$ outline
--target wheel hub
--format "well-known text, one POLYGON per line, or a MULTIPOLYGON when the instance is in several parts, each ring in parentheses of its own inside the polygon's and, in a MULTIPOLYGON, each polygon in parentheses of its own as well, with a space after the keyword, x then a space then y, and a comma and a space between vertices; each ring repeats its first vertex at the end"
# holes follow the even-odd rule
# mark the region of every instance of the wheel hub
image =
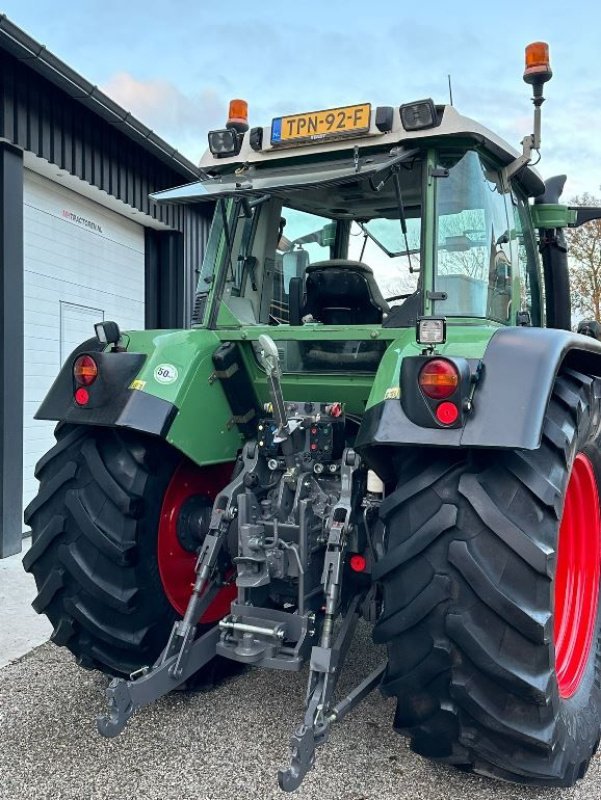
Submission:
MULTIPOLYGON (((164 591, 172 607, 183 616, 187 607, 195 577, 196 553, 208 529, 213 500, 221 489, 229 482, 233 465, 229 463, 201 468, 185 458, 174 472, 164 496, 159 521, 157 556, 159 571, 164 591)), ((228 586, 219 592, 200 620, 203 624, 217 622, 227 613, 236 593, 236 586, 228 586)))
POLYGON ((177 520, 176 527, 178 542, 185 551, 191 553, 197 553, 209 529, 212 509, 212 500, 206 495, 192 495, 182 503, 177 520))

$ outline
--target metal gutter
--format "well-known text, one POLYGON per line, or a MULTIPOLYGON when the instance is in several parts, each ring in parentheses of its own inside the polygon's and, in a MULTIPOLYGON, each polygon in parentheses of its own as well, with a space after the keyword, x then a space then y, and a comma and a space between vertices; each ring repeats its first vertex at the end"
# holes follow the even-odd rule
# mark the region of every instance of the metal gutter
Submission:
POLYGON ((86 80, 52 53, 9 20, 6 14, 0 14, 0 48, 9 53, 51 82, 73 99, 85 106, 140 145, 153 155, 179 173, 187 180, 197 180, 201 173, 196 166, 154 132, 117 104, 97 87, 86 80))

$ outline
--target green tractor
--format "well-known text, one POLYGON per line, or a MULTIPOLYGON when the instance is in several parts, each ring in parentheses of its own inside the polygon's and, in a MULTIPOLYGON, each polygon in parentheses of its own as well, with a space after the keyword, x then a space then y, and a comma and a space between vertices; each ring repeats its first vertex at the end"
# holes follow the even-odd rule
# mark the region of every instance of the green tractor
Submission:
POLYGON ((107 321, 69 357, 36 417, 58 421, 55 446, 37 464, 40 491, 25 513, 34 541, 23 562, 40 590, 33 607, 52 621, 54 643, 69 648, 82 666, 112 675, 99 732, 117 736, 133 713, 177 687, 214 681, 239 665, 309 672, 305 715, 292 733, 290 764, 278 773, 281 788, 297 789, 332 727, 375 687, 397 700, 394 725, 417 753, 476 773, 526 783, 567 787, 583 776, 599 742, 601 713, 600 518, 601 348, 593 322, 572 334, 564 229, 601 215, 601 209, 574 209, 559 203, 565 177, 543 182, 530 163, 539 146, 543 84, 551 77, 546 44, 528 46, 524 79, 533 86, 534 133, 525 137, 521 155, 484 127, 431 100, 373 108, 367 104, 283 117, 249 130, 244 101, 234 101, 225 129, 211 131, 199 182, 155 194, 157 203, 213 203, 215 214, 200 275, 191 329, 123 332, 107 321), (337 680, 359 618, 373 625, 373 639, 387 649, 387 660, 341 699, 335 699, 337 680))

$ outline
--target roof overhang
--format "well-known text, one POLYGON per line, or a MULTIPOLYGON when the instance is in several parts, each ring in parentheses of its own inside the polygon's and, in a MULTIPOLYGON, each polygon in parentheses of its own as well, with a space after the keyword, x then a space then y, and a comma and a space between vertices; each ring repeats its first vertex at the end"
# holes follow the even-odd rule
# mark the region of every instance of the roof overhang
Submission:
POLYGON ((0 14, 0 49, 9 53, 28 67, 47 79, 74 100, 78 102, 119 130, 165 164, 181 174, 184 179, 193 180, 198 178, 199 172, 197 167, 150 129, 121 107, 97 87, 86 80, 52 53, 9 20, 5 14, 0 14))

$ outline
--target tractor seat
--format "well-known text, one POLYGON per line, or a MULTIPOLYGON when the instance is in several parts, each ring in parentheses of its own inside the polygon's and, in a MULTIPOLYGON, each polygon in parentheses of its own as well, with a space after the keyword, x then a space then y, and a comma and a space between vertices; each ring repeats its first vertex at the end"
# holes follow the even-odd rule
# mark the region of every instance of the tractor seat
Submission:
POLYGON ((301 302, 301 318, 310 314, 314 319, 327 325, 347 325, 378 324, 382 322, 383 314, 388 314, 390 309, 383 297, 375 280, 371 268, 364 263, 342 259, 331 259, 311 264, 305 269, 304 296, 301 302))

